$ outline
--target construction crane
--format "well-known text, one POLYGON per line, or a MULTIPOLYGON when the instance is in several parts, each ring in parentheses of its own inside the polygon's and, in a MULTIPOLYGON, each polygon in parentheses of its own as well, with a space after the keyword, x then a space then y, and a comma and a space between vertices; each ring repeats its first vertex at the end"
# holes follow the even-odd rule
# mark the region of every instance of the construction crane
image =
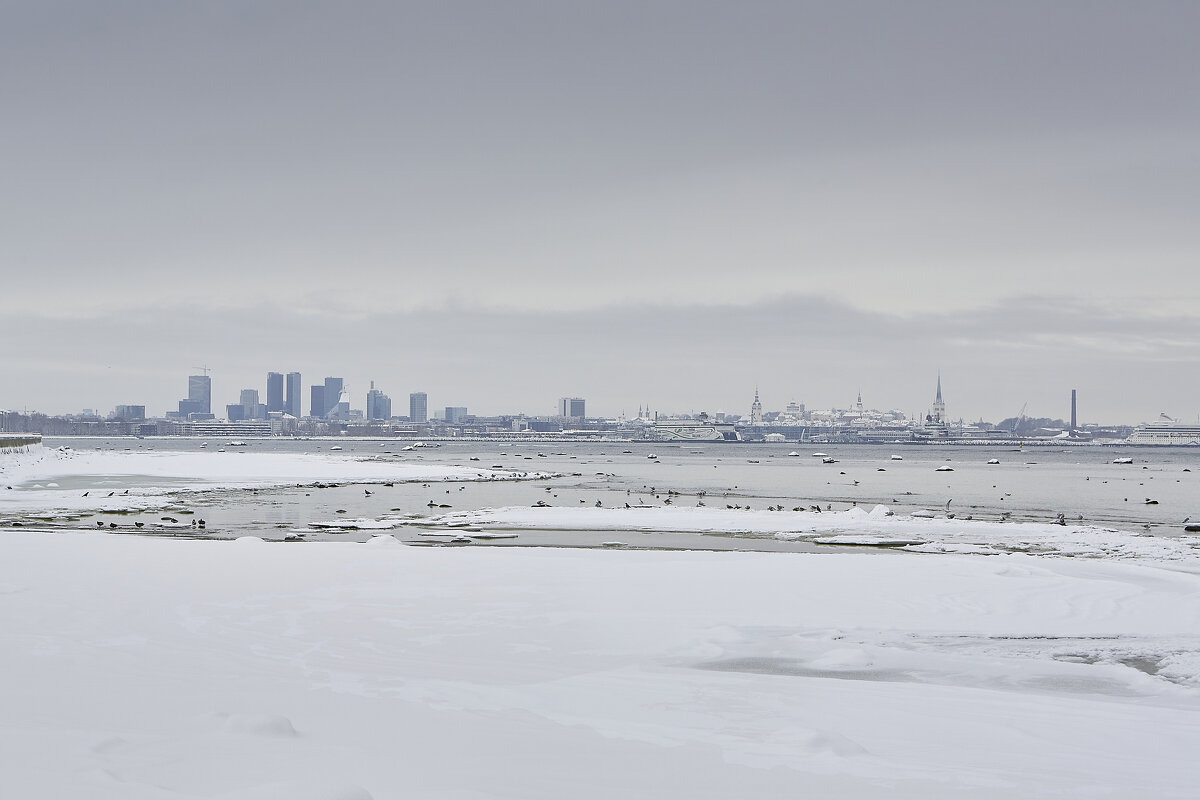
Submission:
POLYGON ((1011 430, 1012 435, 1016 435, 1020 425, 1026 418, 1025 413, 1028 403, 1027 401, 1022 407, 1019 413, 1014 419, 1011 430))
POLYGON ((210 370, 207 366, 203 366, 199 367, 194 367, 191 369, 200 370, 204 376, 207 376, 210 370))

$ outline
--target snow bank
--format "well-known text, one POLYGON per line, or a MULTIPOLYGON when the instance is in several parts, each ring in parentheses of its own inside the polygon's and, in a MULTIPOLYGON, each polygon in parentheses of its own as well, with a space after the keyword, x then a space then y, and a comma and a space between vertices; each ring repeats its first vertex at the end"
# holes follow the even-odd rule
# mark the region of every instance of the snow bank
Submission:
POLYGON ((606 508, 568 507, 510 507, 457 512, 420 520, 401 520, 402 524, 454 527, 470 526, 512 529, 620 531, 625 530, 759 535, 837 545, 892 546, 925 552, 989 553, 1012 552, 1176 562, 1180 567, 1200 570, 1200 539, 1193 537, 1174 539, 1092 526, 1004 522, 896 515, 883 505, 868 511, 858 508, 837 512, 738 510, 697 507, 606 508))
POLYGON ((321 482, 334 483, 361 483, 520 480, 550 477, 550 473, 497 470, 406 462, 378 456, 362 457, 324 452, 310 454, 249 452, 245 450, 192 452, 43 449, 39 452, 0 458, 0 511, 43 509, 104 510, 162 508, 165 496, 176 492, 266 488, 321 482), (74 478, 97 482, 110 477, 132 486, 127 493, 109 498, 104 491, 93 491, 85 498, 79 490, 57 490, 49 484, 74 478), (7 490, 3 487, 20 484, 38 491, 7 490))
POLYGON ((0 797, 301 799, 428 798, 862 798, 1193 797, 1200 726, 1200 576, 1128 563, 1002 555, 986 559, 887 555, 384 547, 348 543, 274 544, 6 532, 0 539, 0 753, 0 797))

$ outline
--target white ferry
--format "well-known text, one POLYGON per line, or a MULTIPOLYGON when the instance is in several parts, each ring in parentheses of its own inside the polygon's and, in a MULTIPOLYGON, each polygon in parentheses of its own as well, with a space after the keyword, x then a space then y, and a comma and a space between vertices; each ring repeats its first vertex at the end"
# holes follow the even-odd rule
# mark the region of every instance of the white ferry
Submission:
POLYGON ((1157 421, 1138 426, 1126 440, 1128 444, 1145 445, 1191 445, 1200 446, 1200 424, 1193 424, 1183 423, 1162 413, 1157 421))
POLYGON ((667 420, 656 422, 650 432, 651 438, 662 441, 740 441, 741 437, 732 424, 716 423, 710 423, 693 420, 667 420))

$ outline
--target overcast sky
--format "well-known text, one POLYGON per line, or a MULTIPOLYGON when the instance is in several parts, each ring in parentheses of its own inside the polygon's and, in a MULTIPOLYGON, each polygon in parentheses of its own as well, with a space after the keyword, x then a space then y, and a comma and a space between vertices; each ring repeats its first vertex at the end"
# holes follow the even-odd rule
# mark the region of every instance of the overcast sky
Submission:
POLYGON ((1065 416, 1071 387, 1080 389, 1083 421, 1135 423, 1163 411, 1193 420, 1200 408, 1200 87, 1200 2, 599 2, 259 3, 46 2, 0 2, 0 406, 58 413, 144 402, 155 415, 174 407, 196 366, 212 367, 215 406, 235 401, 241 387, 264 389, 266 371, 303 371, 305 385, 344 375, 358 407, 372 378, 403 412, 408 391, 427 390, 431 408, 465 404, 473 413, 550 412, 559 395, 586 396, 589 413, 722 410, 747 414, 756 383, 769 411, 794 399, 813 408, 850 405, 861 388, 866 405, 924 414, 940 368, 951 417, 1065 416))

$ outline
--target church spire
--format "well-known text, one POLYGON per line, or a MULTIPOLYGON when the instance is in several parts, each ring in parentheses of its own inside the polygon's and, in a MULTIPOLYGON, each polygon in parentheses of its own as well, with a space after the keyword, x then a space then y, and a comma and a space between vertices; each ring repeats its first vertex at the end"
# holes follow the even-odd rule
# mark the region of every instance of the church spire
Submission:
POLYGON ((940 369, 938 372, 936 398, 935 402, 938 404, 943 404, 942 396, 942 392, 940 378, 940 369))

